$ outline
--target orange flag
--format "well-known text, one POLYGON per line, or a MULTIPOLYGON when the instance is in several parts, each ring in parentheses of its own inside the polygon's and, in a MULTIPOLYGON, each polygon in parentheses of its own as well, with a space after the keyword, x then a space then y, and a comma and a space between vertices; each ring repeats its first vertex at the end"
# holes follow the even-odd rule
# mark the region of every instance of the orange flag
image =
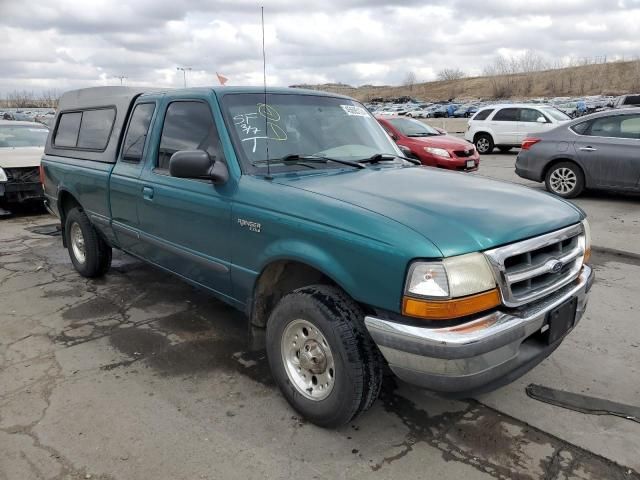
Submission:
POLYGON ((216 72, 216 75, 220 84, 224 86, 228 80, 228 78, 216 72))

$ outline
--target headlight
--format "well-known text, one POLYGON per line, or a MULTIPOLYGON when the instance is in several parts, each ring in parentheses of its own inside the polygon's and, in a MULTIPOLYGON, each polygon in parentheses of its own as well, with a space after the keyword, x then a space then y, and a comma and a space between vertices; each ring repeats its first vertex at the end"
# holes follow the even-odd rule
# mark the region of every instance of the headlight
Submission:
POLYGON ((424 147, 424 150, 428 153, 430 153, 434 155, 446 158, 451 158, 450 155, 447 150, 441 148, 431 147, 424 147))
POLYGON ((8 180, 7 176, 4 170, 0 167, 0 182, 7 182, 8 180))
POLYGON ((453 298, 466 296, 485 291, 495 287, 495 280, 491 269, 484 255, 480 253, 472 253, 464 255, 446 258, 441 262, 417 262, 411 265, 407 285, 406 294, 431 298, 453 298))
POLYGON ((585 242, 584 249, 585 253, 584 254, 583 263, 587 264, 590 262, 591 254, 591 234, 589 222, 585 219, 581 222, 583 227, 584 233, 585 242))
POLYGON ((411 265, 406 283, 403 305, 403 314, 410 316, 428 319, 453 319, 487 310, 500 304, 500 295, 496 287, 496 283, 490 266, 484 255, 479 252, 447 258, 439 262, 416 262, 411 265))

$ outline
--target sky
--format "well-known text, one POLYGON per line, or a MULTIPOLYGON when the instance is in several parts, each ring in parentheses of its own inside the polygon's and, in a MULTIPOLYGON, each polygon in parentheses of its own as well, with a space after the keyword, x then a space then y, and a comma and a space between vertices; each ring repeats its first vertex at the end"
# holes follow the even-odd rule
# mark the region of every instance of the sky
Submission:
POLYGON ((262 38, 259 6, 265 6, 265 33, 268 85, 281 85, 341 82, 353 85, 400 85, 409 72, 414 72, 418 81, 432 81, 443 68, 459 68, 469 75, 477 75, 499 55, 518 56, 531 49, 550 61, 582 57, 632 58, 640 55, 640 0, 412 0, 402 1, 368 0, 325 0, 316 2, 285 0, 52 0, 0 0, 0 94, 16 90, 40 91, 120 84, 119 76, 126 76, 125 84, 181 88, 184 76, 177 66, 192 67, 187 77, 188 86, 217 85, 216 72, 228 77, 230 85, 262 85, 262 38))

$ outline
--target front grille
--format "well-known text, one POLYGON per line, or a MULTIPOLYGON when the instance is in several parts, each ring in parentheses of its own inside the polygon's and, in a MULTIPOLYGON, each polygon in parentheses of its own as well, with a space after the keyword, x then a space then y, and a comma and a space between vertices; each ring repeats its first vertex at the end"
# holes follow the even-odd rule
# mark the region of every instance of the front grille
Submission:
POLYGON ((454 151, 454 153, 457 157, 464 158, 470 157, 473 156, 474 152, 474 148, 473 147, 467 150, 462 150, 454 151))
POLYGON ((4 169, 7 176, 8 181, 15 183, 30 183, 39 182, 39 167, 22 167, 20 168, 8 168, 4 169))
POLYGON ((585 237, 582 225, 578 224, 561 230, 485 252, 494 270, 500 286, 504 304, 509 307, 516 307, 539 299, 557 290, 575 279, 579 274, 582 267, 585 250, 585 237))

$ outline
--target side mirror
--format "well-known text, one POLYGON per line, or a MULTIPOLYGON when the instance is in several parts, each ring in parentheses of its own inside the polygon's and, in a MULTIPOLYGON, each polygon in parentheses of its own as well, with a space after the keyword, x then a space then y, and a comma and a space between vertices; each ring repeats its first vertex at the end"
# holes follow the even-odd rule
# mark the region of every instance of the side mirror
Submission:
POLYGON ((211 180, 215 184, 224 184, 228 179, 229 175, 227 167, 225 163, 221 161, 216 161, 215 158, 211 158, 207 152, 200 150, 186 150, 175 152, 171 157, 169 163, 169 172, 171 176, 182 178, 207 179, 211 180))
POLYGON ((538 123, 547 123, 546 119, 543 117, 541 116, 536 119, 537 124, 538 123))

